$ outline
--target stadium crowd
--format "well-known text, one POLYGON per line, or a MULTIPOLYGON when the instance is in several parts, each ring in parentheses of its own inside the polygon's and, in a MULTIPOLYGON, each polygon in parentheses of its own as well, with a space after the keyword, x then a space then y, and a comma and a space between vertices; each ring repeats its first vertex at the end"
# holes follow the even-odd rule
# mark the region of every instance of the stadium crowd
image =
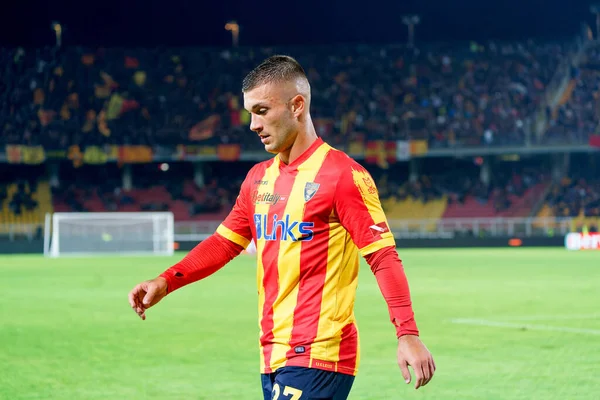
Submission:
POLYGON ((572 80, 571 87, 567 88, 566 98, 562 105, 551 114, 550 124, 544 139, 549 143, 567 141, 571 143, 587 143, 589 135, 593 133, 600 133, 599 127, 600 119, 600 50, 593 46, 586 51, 585 58, 580 66, 572 69, 572 80))
POLYGON ((591 217, 600 217, 600 179, 596 178, 587 178, 582 176, 570 177, 566 177, 558 184, 554 184, 548 196, 548 203, 553 209, 555 215, 562 217, 576 217, 580 216, 591 217))
POLYGON ((202 140, 215 143, 240 143, 246 148, 261 145, 248 131, 249 116, 244 112, 240 90, 240 80, 257 62, 274 53, 284 52, 295 56, 305 68, 313 87, 312 115, 319 134, 334 145, 369 135, 369 139, 427 139, 431 148, 477 145, 520 144, 530 129, 530 117, 537 108, 558 64, 569 48, 566 44, 524 42, 444 45, 430 45, 413 49, 402 46, 324 46, 312 48, 168 49, 89 49, 77 47, 29 49, 0 49, 0 143, 38 145, 53 149, 64 149, 70 145, 139 144, 166 146, 202 140))

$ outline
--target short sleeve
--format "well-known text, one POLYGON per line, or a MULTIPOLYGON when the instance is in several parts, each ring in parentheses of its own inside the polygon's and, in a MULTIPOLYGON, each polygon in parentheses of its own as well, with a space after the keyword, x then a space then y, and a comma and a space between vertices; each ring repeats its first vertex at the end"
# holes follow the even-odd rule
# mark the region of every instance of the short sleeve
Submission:
POLYGON ((382 208, 375 183, 368 171, 358 163, 354 162, 342 170, 337 184, 334 203, 336 213, 342 225, 350 234, 353 241, 359 249, 362 256, 370 254, 382 248, 395 245, 395 240, 388 224, 387 219, 382 208))
POLYGON ((251 170, 242 184, 236 201, 232 209, 224 221, 219 226, 217 229, 217 233, 235 243, 245 248, 249 245, 252 239, 252 233, 251 226, 249 223, 249 209, 248 211, 249 202, 250 178, 252 174, 252 170, 251 170))

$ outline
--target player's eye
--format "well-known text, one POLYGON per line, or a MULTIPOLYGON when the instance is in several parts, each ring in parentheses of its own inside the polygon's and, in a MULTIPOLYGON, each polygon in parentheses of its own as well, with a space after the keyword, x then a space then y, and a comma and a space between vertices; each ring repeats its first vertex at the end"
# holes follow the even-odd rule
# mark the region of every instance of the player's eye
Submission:
POLYGON ((266 108, 262 108, 258 110, 257 114, 260 115, 265 115, 267 113, 267 109, 266 108))

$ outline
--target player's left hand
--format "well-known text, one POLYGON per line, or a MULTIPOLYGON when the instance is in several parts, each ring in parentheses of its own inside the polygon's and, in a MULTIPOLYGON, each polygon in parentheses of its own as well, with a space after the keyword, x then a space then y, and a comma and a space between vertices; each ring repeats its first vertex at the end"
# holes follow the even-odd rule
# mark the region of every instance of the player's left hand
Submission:
POLYGON ((402 335, 399 340, 397 354, 398 360, 398 364, 401 370, 406 383, 409 384, 411 381, 411 375, 408 366, 411 366, 415 374, 415 389, 426 385, 433 377, 436 367, 432 355, 417 335, 402 335))

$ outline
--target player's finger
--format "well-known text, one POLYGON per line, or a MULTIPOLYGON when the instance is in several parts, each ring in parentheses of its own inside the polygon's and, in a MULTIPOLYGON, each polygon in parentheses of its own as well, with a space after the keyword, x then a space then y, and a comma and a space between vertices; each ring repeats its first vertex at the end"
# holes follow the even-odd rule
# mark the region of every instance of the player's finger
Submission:
POLYGON ((411 375, 408 366, 408 362, 407 364, 406 360, 399 360, 399 362, 398 363, 401 370, 402 375, 406 383, 409 384, 411 381, 411 375))
POLYGON ((414 373, 415 373, 415 389, 417 389, 422 386, 423 386, 424 379, 424 375, 421 362, 416 362, 416 363, 412 365, 414 373))
POLYGON ((145 291, 142 285, 143 284, 138 284, 131 290, 130 295, 135 305, 141 305, 143 296, 144 296, 146 292, 145 291))
POLYGON ((430 368, 430 365, 429 360, 426 360, 423 364, 423 370, 424 380, 422 386, 423 386, 427 385, 430 381, 432 377, 432 372, 430 368))
POLYGON ((131 307, 135 309, 136 305, 137 307, 136 301, 136 297, 134 293, 135 293, 135 288, 129 292, 128 297, 129 303, 131 307))
POLYGON ((144 306, 148 306, 151 304, 156 292, 156 287, 153 285, 149 285, 149 286, 145 295, 142 302, 144 306))
POLYGON ((436 368, 435 363, 433 359, 433 357, 430 357, 429 363, 428 363, 430 371, 430 380, 434 378, 433 377, 435 373, 436 368))

